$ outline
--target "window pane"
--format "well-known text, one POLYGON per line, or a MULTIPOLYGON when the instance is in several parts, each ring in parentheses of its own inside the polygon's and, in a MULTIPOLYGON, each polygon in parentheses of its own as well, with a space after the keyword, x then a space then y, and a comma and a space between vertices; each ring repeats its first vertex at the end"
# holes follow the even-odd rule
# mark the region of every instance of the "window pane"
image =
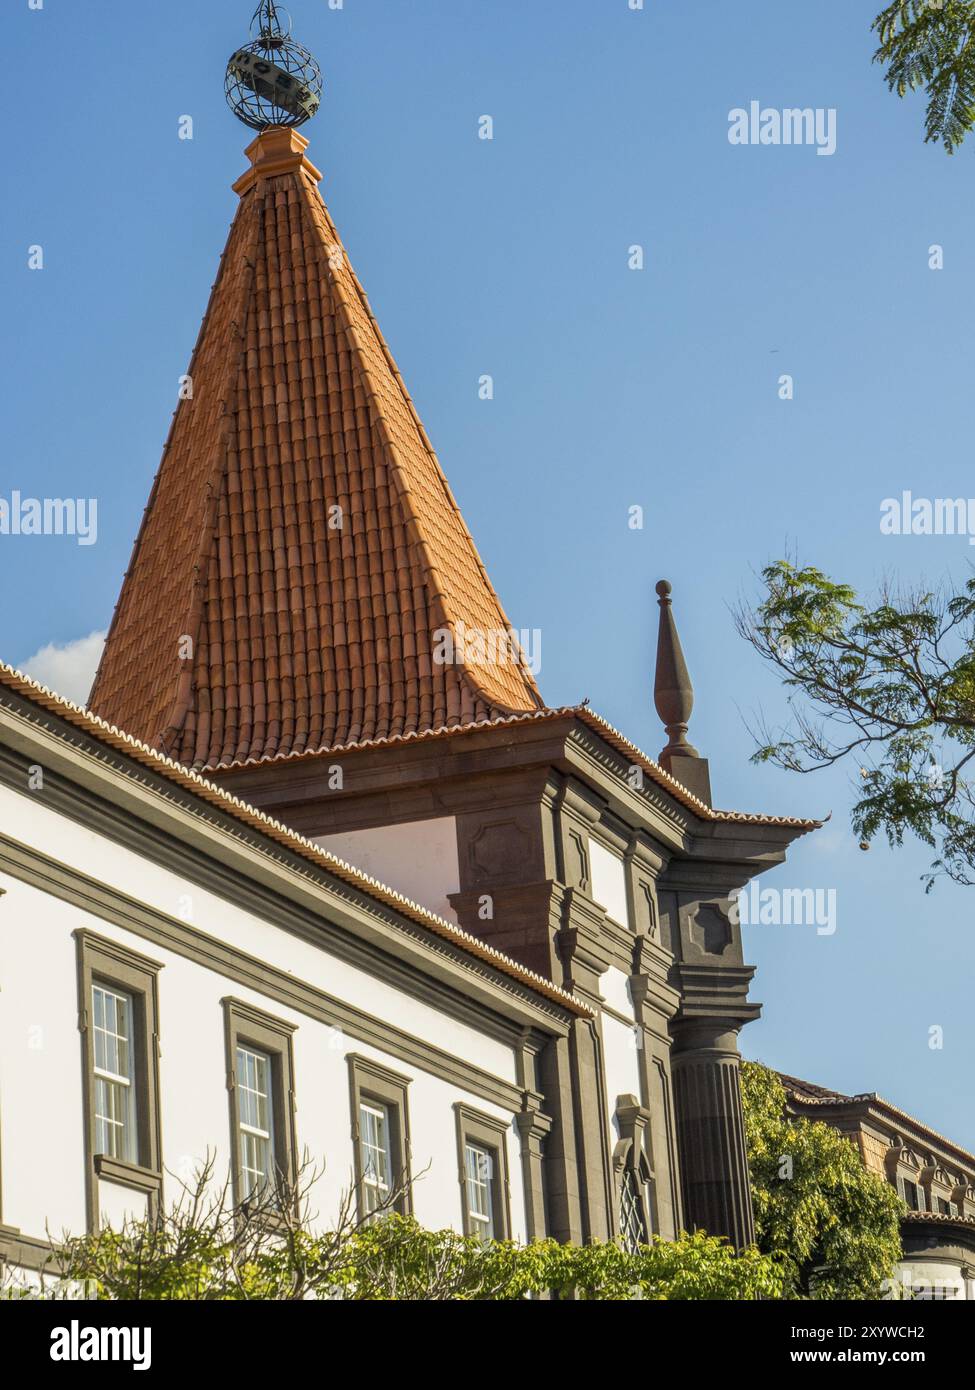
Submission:
POLYGON ((466 1191, 470 1229, 485 1241, 493 1239, 495 1235, 493 1179, 494 1175, 494 1156, 492 1152, 468 1142, 465 1146, 466 1191))
POLYGON ((92 988, 93 1052, 95 1075, 94 1099, 95 1119, 95 1152, 130 1162, 138 1162, 135 1089, 132 1065, 132 1029, 134 1010, 131 996, 106 986, 94 984, 92 988))
POLYGON ((274 1150, 272 1085, 272 1060, 268 1055, 243 1045, 236 1048, 237 1094, 242 1200, 246 1201, 263 1192, 274 1177, 274 1150))
POLYGON ((364 1204, 367 1213, 373 1213, 386 1202, 392 1189, 391 1123, 389 1110, 387 1106, 363 1102, 360 1106, 360 1151, 364 1204))

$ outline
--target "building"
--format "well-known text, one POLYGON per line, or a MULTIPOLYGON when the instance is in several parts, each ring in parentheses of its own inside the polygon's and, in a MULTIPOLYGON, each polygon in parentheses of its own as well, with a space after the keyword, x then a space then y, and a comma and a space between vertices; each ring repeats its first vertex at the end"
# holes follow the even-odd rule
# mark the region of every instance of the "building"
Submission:
POLYGON ((754 1234, 738 1080, 738 1030, 757 1015, 732 896, 817 823, 713 809, 708 764, 686 739, 693 697, 665 583, 661 582, 655 701, 669 741, 654 761, 587 706, 545 705, 319 192, 320 177, 297 130, 268 128, 248 148, 250 167, 234 186, 240 202, 118 604, 87 713, 0 669, 0 1128, 2 1183, 0 1250, 11 1263, 31 1264, 46 1228, 80 1230, 160 1202, 209 1150, 230 1167, 242 1196, 276 1168, 291 1172, 303 1151, 328 1164, 316 1205, 326 1220, 348 1182, 366 1211, 393 1177, 425 1173, 404 1198, 425 1223, 578 1241, 703 1228, 743 1246, 754 1234))
POLYGON ((0 666, 0 1082, 0 1258, 27 1269, 44 1261, 46 1231, 79 1233, 150 1210, 173 1197, 211 1152, 241 1200, 275 1166, 291 1178, 305 1154, 326 1168, 314 1192, 317 1206, 332 1216, 352 1188, 362 1211, 396 1188, 398 1205, 435 1228, 447 1225, 524 1239, 545 1230, 542 1145, 552 1124, 543 1107, 545 1057, 565 1044, 575 1019, 594 1023, 591 1007, 175 764, 0 666))
POLYGON ((867 1169, 890 1182, 906 1205, 901 1230, 904 1257, 899 1269, 899 1279, 915 1298, 975 1300, 975 1156, 873 1093, 848 1096, 782 1074, 790 1112, 797 1116, 830 1124, 854 1143, 867 1169))

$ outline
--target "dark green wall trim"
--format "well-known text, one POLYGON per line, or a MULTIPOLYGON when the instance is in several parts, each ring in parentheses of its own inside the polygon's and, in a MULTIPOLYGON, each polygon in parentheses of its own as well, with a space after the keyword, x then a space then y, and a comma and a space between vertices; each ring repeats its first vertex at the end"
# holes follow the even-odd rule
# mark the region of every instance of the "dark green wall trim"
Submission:
POLYGON ((5 1265, 37 1273, 47 1269, 52 1275, 60 1276, 60 1268, 56 1254, 47 1240, 27 1236, 14 1228, 0 1226, 0 1272, 5 1265))
POLYGON ((456 1119, 456 1131, 462 1226, 465 1235, 472 1236, 477 1234, 470 1217, 467 1193, 466 1158, 465 1148, 467 1143, 480 1146, 492 1153, 496 1160, 491 1182, 495 1239, 510 1240, 512 1231, 510 1200, 510 1180, 507 1151, 508 1127, 493 1117, 484 1115, 461 1103, 455 1103, 454 1108, 456 1119))
POLYGON ((517 1113, 522 1108, 522 1089, 353 1006, 343 1002, 286 973, 221 942, 179 920, 171 918, 0 834, 0 868, 14 877, 222 976, 226 979, 254 990, 265 998, 288 1007, 476 1095, 517 1113))
POLYGON ((147 1199, 147 1213, 153 1217, 162 1202, 163 1176, 159 1071, 159 1018, 158 975, 163 966, 124 946, 82 928, 73 932, 77 952, 78 1024, 81 1042, 83 1106, 86 1162, 85 1177, 88 1232, 97 1232, 101 1220, 99 1179, 143 1192, 147 1199), (110 1158, 95 1151, 94 1058, 90 1013, 93 984, 95 980, 126 990, 133 997, 134 1026, 133 1051, 138 1162, 110 1158))
POLYGON ((273 1116, 273 1155, 280 1192, 294 1193, 298 1175, 295 1080, 293 1037, 296 1026, 273 1017, 250 1004, 230 997, 220 1000, 223 1007, 226 1063, 226 1080, 229 1102, 231 1172, 235 1207, 241 1207, 244 1201, 240 1148, 240 1118, 236 1052, 239 1044, 252 1046, 267 1054, 271 1063, 271 1104, 273 1116))
POLYGON ((393 1170, 393 1197, 392 1210, 404 1216, 412 1213, 412 1156, 410 1132, 409 1101, 410 1078, 399 1075, 370 1058, 351 1053, 345 1057, 349 1068, 351 1133, 353 1146, 356 1205, 359 1221, 365 1221, 368 1216, 365 1199, 360 1120, 361 1105, 371 1100, 387 1107, 390 1119, 390 1152, 393 1170))

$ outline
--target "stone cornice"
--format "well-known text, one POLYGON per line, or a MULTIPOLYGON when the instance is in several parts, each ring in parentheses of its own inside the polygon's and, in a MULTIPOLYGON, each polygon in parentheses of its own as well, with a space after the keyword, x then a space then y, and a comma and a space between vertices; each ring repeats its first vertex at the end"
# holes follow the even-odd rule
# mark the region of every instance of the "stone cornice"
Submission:
MULTIPOLYGON (((117 766, 112 751, 102 748, 95 759, 91 749, 32 724, 10 723, 11 711, 0 706, 0 780, 23 795, 43 797, 43 805, 125 845, 206 888, 294 930, 303 916, 312 938, 342 954, 353 950, 380 972, 384 954, 390 974, 409 991, 411 975, 446 982, 463 957, 401 916, 370 901, 366 894, 336 878, 329 883, 312 865, 221 815, 215 808, 194 804, 190 794, 157 783, 147 771, 136 776, 117 766), (44 792, 27 792, 27 766, 45 767, 44 792)), ((511 1024, 566 1016, 561 1007, 552 1012, 539 994, 526 1014, 523 1010, 533 991, 503 985, 496 1003, 521 1001, 511 1015, 511 1024)), ((465 960, 466 986, 455 973, 457 998, 475 999, 482 992, 474 977, 500 984, 503 977, 471 956, 472 976, 465 960)))
POLYGON ((674 967, 675 978, 680 984, 681 1006, 675 1024, 711 1021, 724 1024, 730 1029, 736 1029, 760 1016, 762 1006, 747 999, 747 992, 756 968, 749 966, 736 967, 680 964, 674 967))

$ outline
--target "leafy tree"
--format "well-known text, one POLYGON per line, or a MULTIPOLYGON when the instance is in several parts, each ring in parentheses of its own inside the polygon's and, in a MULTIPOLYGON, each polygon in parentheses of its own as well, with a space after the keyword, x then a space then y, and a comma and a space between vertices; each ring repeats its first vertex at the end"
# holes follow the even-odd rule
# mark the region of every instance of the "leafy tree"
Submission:
POLYGON ((657 1239, 632 1255, 617 1244, 596 1242, 582 1247, 546 1242, 542 1247, 528 1247, 529 1259, 535 1249, 540 1262, 536 1291, 550 1290, 563 1297, 602 1300, 638 1299, 653 1301, 725 1300, 732 1301, 784 1298, 785 1278, 780 1258, 752 1247, 739 1254, 724 1240, 699 1231, 691 1235, 683 1233, 674 1242, 657 1239))
POLYGON ((756 1063, 743 1063, 742 1084, 758 1248, 781 1262, 787 1297, 826 1299, 875 1299, 882 1296, 884 1281, 890 1279, 901 1256, 899 1224, 903 1206, 892 1186, 867 1170, 851 1142, 828 1125, 787 1116, 785 1090, 775 1073, 756 1063))
MULTIPOLYGON (((226 1186, 215 1190, 212 1161, 155 1220, 129 1220, 119 1228, 51 1242, 48 1277, 84 1286, 100 1300, 287 1301, 333 1299, 352 1301, 513 1301, 536 1295, 599 1301, 646 1300, 732 1300, 876 1297, 899 1256, 899 1201, 892 1189, 864 1169, 850 1143, 827 1126, 787 1118, 784 1090, 774 1074, 755 1064, 744 1064, 743 1089, 759 1243, 739 1255, 724 1240, 699 1232, 669 1242, 657 1239, 632 1254, 613 1241, 574 1246, 543 1239, 523 1247, 509 1241, 482 1242, 450 1230, 428 1231, 413 1219, 385 1211, 378 1219, 360 1220, 348 1195, 332 1228, 319 1231, 308 1209, 308 1195, 318 1175, 304 1169, 294 1192, 274 1191, 262 1200, 235 1207, 226 1186)), ((22 1291, 8 1274, 3 1294, 16 1298, 22 1291)))
POLYGON ((942 143, 947 153, 952 154, 975 122, 975 3, 971 0, 894 0, 874 19, 872 28, 881 40, 873 61, 886 65, 887 87, 901 97, 923 87, 927 97, 925 141, 942 143))
MULTIPOLYGON (((779 1261, 752 1248, 739 1257, 725 1241, 699 1233, 671 1242, 655 1241, 632 1255, 613 1242, 574 1248, 548 1239, 522 1247, 512 1242, 482 1242, 450 1230, 426 1231, 415 1220, 387 1212, 377 1220, 359 1221, 347 1197, 333 1230, 316 1232, 307 1209, 308 1181, 302 1194, 272 1194, 266 1202, 234 1208, 225 1187, 214 1195, 210 1162, 174 1204, 153 1221, 127 1221, 120 1229, 52 1242, 48 1277, 82 1285, 99 1300, 287 1301, 325 1299, 356 1301, 510 1301, 551 1294, 588 1300, 739 1300, 780 1297, 784 1286, 779 1261)), ((9 1276, 3 1294, 13 1298, 24 1292, 9 1276)))
POLYGON ((779 560, 762 571, 766 591, 756 611, 738 610, 738 630, 779 673, 792 691, 793 721, 784 731, 759 730, 755 760, 806 773, 854 758, 859 770, 859 794, 852 811, 853 826, 866 848, 877 833, 884 833, 892 846, 900 846, 909 831, 939 854, 925 878, 928 890, 941 873, 964 885, 975 884, 975 791, 968 779, 968 767, 975 755, 975 578, 958 595, 926 591, 896 593, 885 585, 874 608, 860 603, 850 585, 835 583, 817 569, 779 560))

